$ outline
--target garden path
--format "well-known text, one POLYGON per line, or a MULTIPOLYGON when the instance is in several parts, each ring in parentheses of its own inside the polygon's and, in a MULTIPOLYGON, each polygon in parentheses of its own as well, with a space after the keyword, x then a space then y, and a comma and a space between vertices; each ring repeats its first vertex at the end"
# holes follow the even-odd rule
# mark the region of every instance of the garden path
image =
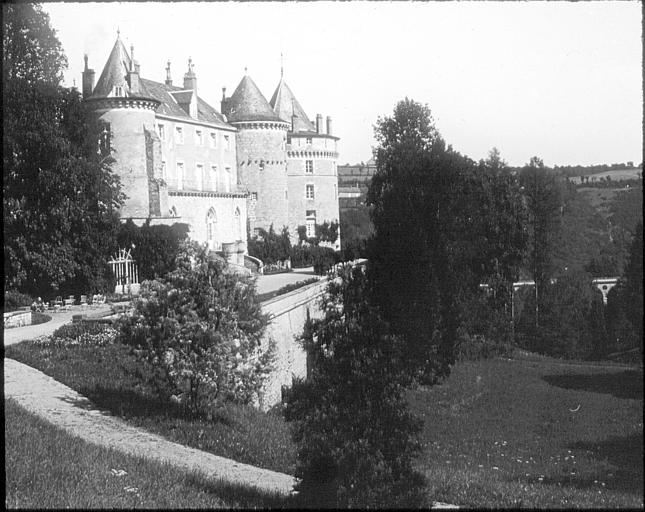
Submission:
POLYGON ((5 398, 11 398, 26 409, 55 425, 86 441, 133 455, 171 464, 184 470, 195 471, 215 480, 252 487, 263 491, 286 495, 291 493, 296 480, 293 476, 255 467, 181 445, 129 425, 109 412, 98 408, 87 398, 52 378, 33 368, 11 359, 4 358, 4 380, 5 398))
POLYGON ((313 277, 317 277, 313 270, 313 267, 309 267, 305 268, 295 269, 291 272, 275 274, 263 275, 257 277, 256 286, 258 295, 259 294, 267 293, 278 289, 286 285, 309 279, 313 277))
POLYGON ((39 324, 4 329, 3 337, 5 346, 36 338, 40 336, 52 334, 57 329, 63 325, 72 321, 72 316, 78 314, 83 314, 89 316, 101 316, 112 307, 108 303, 102 305, 81 307, 83 306, 72 306, 70 310, 66 311, 61 311, 54 313, 48 312, 44 313, 51 317, 49 321, 39 324))

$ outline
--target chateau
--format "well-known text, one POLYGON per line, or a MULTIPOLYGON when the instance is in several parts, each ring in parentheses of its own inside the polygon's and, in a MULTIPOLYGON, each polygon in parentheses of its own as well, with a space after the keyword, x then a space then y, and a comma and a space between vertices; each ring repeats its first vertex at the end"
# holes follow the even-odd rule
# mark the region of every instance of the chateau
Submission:
MULTIPOLYGON (((220 113, 199 97, 195 70, 190 58, 181 86, 173 84, 169 62, 166 68, 166 78, 163 84, 142 78, 132 45, 129 53, 118 36, 96 85, 94 70, 89 69, 87 55, 82 78, 82 92, 85 103, 92 109, 101 127, 103 144, 111 149, 115 162, 112 169, 119 175, 127 198, 120 212, 122 220, 131 219, 136 223, 171 224, 179 221, 189 225, 191 239, 207 243, 212 250, 223 250, 230 262, 243 264, 247 238, 260 228, 268 229, 272 223, 276 232, 287 226, 294 244, 298 239, 298 226, 306 226, 307 236, 314 236, 316 223, 339 220, 337 168, 337 137, 331 134, 332 120, 327 116, 325 131, 322 116, 317 114, 314 126, 282 77, 269 103, 249 76, 245 75, 231 96, 227 97, 224 87, 220 113), (247 220, 252 231, 247 234, 247 220)), ((335 244, 340 248, 340 237, 335 244)))

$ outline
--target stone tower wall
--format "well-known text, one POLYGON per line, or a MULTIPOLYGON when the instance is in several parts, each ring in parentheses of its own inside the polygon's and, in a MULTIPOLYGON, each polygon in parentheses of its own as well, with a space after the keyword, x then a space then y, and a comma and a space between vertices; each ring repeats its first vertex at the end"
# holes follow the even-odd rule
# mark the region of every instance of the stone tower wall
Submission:
POLYGON ((240 188, 249 192, 249 202, 251 237, 255 228, 261 228, 268 229, 272 223, 275 230, 280 231, 283 226, 289 226, 289 202, 287 176, 286 137, 286 127, 264 127, 260 124, 237 124, 238 131, 236 135, 238 179, 240 188))
POLYGON ((150 207, 150 172, 158 176, 159 170, 149 169, 149 165, 160 165, 160 162, 151 163, 148 156, 157 152, 146 151, 146 127, 154 127, 155 113, 151 108, 119 108, 103 109, 96 111, 99 121, 109 123, 110 127, 112 155, 116 161, 112 166, 113 170, 120 178, 123 191, 127 197, 121 211, 121 218, 145 218, 151 216, 150 207))

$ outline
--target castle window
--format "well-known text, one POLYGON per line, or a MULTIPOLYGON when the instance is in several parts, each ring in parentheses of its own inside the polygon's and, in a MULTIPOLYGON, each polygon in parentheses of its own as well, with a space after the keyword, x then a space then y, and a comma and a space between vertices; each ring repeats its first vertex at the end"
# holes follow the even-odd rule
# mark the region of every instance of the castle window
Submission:
POLYGON ((242 238, 241 214, 239 208, 236 208, 234 214, 234 219, 235 235, 237 240, 241 240, 242 238))
POLYGON ((217 133, 215 132, 211 132, 210 135, 210 147, 212 148, 216 148, 217 146, 217 133))
POLYGON ((312 184, 307 184, 306 187, 306 199, 310 199, 310 200, 314 199, 314 185, 312 184))
POLYGON ((184 165, 183 162, 177 162, 176 165, 176 169, 177 189, 179 190, 183 190, 184 169, 184 165))
POLYGON ((230 192, 231 186, 231 168, 226 166, 225 170, 225 174, 224 187, 226 193, 230 192))
POLYGON ((211 189, 216 191, 218 188, 218 169, 217 165, 211 165, 211 173, 210 177, 211 189))
POLYGON ((197 188, 200 190, 204 190, 204 168, 203 164, 196 164, 195 172, 196 174, 197 188))
POLYGON ((225 142, 225 146, 226 150, 231 150, 231 144, 230 137, 229 135, 225 135, 224 138, 225 142))
POLYGON ((111 143, 110 124, 106 122, 101 122, 99 126, 99 136, 98 153, 102 156, 106 156, 110 154, 111 147, 111 143))
POLYGON ((337 190, 337 184, 334 184, 334 198, 335 200, 338 199, 337 190))
POLYGON ((175 142, 178 144, 183 144, 184 142, 184 137, 183 128, 181 127, 176 127, 175 130, 175 142))
POLYGON ((158 130, 158 134, 159 138, 163 141, 165 140, 165 126, 162 124, 158 124, 157 126, 158 130))
POLYGON ((196 130, 195 134, 196 136, 196 144, 199 146, 203 146, 203 132, 200 130, 196 130))
POLYGON ((315 210, 306 210, 306 234, 307 238, 315 237, 316 212, 315 210))
POLYGON ((305 170, 306 174, 313 174, 313 160, 306 160, 305 163, 305 170))
POLYGON ((307 144, 311 145, 312 143, 312 137, 307 137, 306 140, 306 144, 307 144))
POLYGON ((124 95, 122 86, 116 86, 115 89, 115 96, 119 97, 123 97, 124 95))
POLYGON ((217 218, 215 210, 211 207, 208 212, 206 220, 207 241, 208 245, 211 250, 215 250, 219 248, 216 239, 216 230, 217 218))
POLYGON ((167 170, 166 161, 162 161, 161 164, 162 178, 165 180, 167 177, 167 170))
POLYGON ((258 196, 257 192, 252 192, 251 195, 251 200, 253 201, 257 201, 258 197, 258 196))

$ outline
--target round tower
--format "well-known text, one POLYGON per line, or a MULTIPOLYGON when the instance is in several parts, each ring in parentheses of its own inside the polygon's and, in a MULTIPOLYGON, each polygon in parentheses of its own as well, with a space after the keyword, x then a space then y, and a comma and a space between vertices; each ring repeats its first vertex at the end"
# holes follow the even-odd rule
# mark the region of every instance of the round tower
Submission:
POLYGON ((254 229, 261 228, 268 230, 272 223, 277 233, 289 224, 286 142, 289 125, 277 116, 252 79, 246 74, 231 97, 226 98, 225 91, 222 100, 222 113, 226 115, 228 122, 237 128, 236 138, 238 177, 239 184, 249 192, 247 208, 252 237, 254 229))
POLYGON ((123 191, 127 197, 120 211, 122 219, 131 218, 138 224, 143 223, 147 218, 159 216, 167 211, 167 191, 162 182, 161 153, 159 139, 155 129, 155 112, 160 103, 151 97, 143 87, 139 79, 139 66, 134 60, 132 47, 130 56, 118 36, 116 42, 95 88, 84 76, 85 103, 96 116, 101 134, 100 146, 106 155, 111 153, 115 161, 112 165, 112 169, 120 178, 123 191))

